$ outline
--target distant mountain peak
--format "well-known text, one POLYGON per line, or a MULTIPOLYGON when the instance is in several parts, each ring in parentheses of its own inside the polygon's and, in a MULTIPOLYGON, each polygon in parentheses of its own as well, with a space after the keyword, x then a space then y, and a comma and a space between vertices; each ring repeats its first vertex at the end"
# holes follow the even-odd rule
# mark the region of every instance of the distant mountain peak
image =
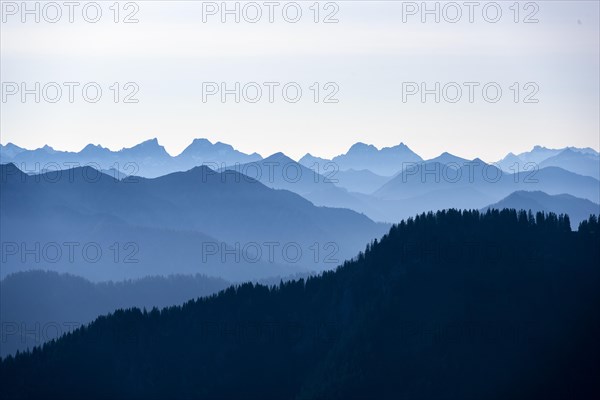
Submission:
POLYGON ((484 165, 487 165, 487 163, 478 157, 470 161, 473 163, 484 165))
POLYGON ((182 151, 181 155, 188 154, 192 152, 200 152, 210 150, 213 146, 213 145, 208 139, 204 138, 196 138, 182 151))
POLYGON ((195 138, 192 140, 192 144, 197 144, 201 143, 212 144, 212 142, 206 138, 195 138))
POLYGON ((157 138, 153 138, 142 142, 130 148, 125 148, 120 151, 132 152, 139 155, 156 156, 156 155, 163 156, 168 154, 163 146, 159 144, 157 138))
POLYGON ((410 148, 402 142, 401 141, 398 145, 386 148, 381 149, 384 150, 382 149, 400 150, 405 150, 410 148))
POLYGON ((95 152, 108 150, 108 149, 98 144, 99 145, 95 145, 90 143, 91 144, 86 145, 81 151, 82 152, 95 152))
POLYGON ((277 152, 264 159, 263 161, 267 161, 290 162, 294 163, 296 162, 282 152, 277 152))
POLYGON ((374 145, 368 144, 362 142, 358 142, 354 144, 353 144, 348 151, 347 154, 358 152, 373 151, 378 151, 378 150, 374 145))
MULTIPOLYGON (((218 141, 214 143, 205 138, 195 138, 182 152, 180 155, 205 156, 218 153, 222 155, 228 153, 240 153, 232 145, 218 141)), ((252 157, 256 157, 257 153, 253 153, 252 157)))

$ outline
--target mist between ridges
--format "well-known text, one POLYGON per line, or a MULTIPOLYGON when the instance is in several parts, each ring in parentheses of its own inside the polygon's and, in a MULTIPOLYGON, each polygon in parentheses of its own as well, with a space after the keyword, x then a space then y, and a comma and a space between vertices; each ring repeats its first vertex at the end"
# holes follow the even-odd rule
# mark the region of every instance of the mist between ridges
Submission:
MULTIPOLYGON (((330 184, 340 184, 339 174, 345 172, 335 161, 317 162, 305 165, 292 160, 280 162, 264 159, 254 162, 229 164, 225 162, 213 161, 200 163, 196 168, 201 168, 200 174, 195 176, 190 182, 251 183, 276 183, 295 184, 299 183, 330 184)), ((534 162, 516 162, 503 168, 476 159, 471 161, 442 163, 438 162, 404 162, 399 165, 398 173, 389 179, 400 177, 400 183, 416 182, 425 183, 473 183, 480 181, 487 183, 495 183, 510 175, 515 183, 538 183, 536 176, 540 166, 534 162)), ((138 183, 143 174, 144 166, 136 162, 111 162, 107 163, 91 162, 74 162, 12 162, 22 173, 20 181, 24 183, 28 181, 48 183, 76 182, 95 183, 102 181, 103 176, 113 178, 114 183, 133 184, 138 183)), ((19 174, 15 169, 4 168, 0 177, 0 183, 8 182, 9 176, 19 174)), ((185 172, 174 168, 171 172, 164 173, 185 172)))
MULTIPOLYGON (((279 241, 250 241, 244 242, 200 241, 193 250, 194 254, 190 260, 198 265, 241 264, 306 264, 328 265, 333 268, 344 261, 340 255, 340 245, 334 241, 319 242, 279 241)), ((22 241, 3 241, 1 245, 0 259, 2 263, 30 265, 41 264, 71 264, 75 265, 90 264, 144 264, 144 249, 136 241, 103 243, 92 241, 83 242, 71 241, 28 242, 22 241)), ((406 240, 399 246, 397 257, 399 273, 406 273, 404 266, 413 266, 422 263, 451 263, 475 257, 485 263, 496 263, 524 261, 531 265, 543 266, 543 255, 534 253, 521 237, 518 245, 507 247, 504 242, 486 239, 442 242, 435 240, 423 241, 406 240)), ((482 264, 483 269, 489 267, 482 264)), ((360 258, 360 254, 353 259, 360 258)))
MULTIPOLYGON (((189 261, 202 265, 235 264, 254 264, 258 263, 271 264, 329 264, 336 265, 343 261, 339 257, 340 247, 338 243, 333 241, 303 243, 296 241, 264 241, 234 242, 204 241, 196 244, 195 248, 190 250, 196 254, 189 261)), ((3 264, 10 263, 16 263, 25 265, 66 264, 143 264, 145 260, 143 248, 144 243, 140 246, 137 241, 117 242, 108 243, 93 241, 80 242, 76 241, 51 241, 47 242, 35 241, 3 241, 1 244, 0 259, 3 264)))
POLYGON ((101 262, 108 262, 116 264, 136 264, 140 262, 138 258, 140 247, 136 241, 104 243, 93 241, 80 242, 76 241, 64 241, 60 242, 54 241, 43 242, 39 241, 28 242, 22 241, 2 241, 0 259, 2 263, 17 262, 24 264, 55 264, 59 263, 78 264, 95 264, 101 262))

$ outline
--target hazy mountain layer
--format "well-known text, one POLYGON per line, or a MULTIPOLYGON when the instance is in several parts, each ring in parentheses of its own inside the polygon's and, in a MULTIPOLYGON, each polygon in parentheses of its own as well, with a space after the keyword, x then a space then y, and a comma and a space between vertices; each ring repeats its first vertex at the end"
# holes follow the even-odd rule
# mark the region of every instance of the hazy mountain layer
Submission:
POLYGON ((486 213, 449 211, 423 215, 397 225, 356 259, 323 276, 286 283, 276 288, 247 284, 225 290, 215 297, 191 301, 181 306, 147 312, 136 309, 116 312, 35 351, 0 362, 0 388, 3 398, 236 398, 243 389, 243 397, 267 399, 421 398, 426 399, 535 399, 596 398, 599 392, 600 317, 598 313, 600 276, 600 227, 595 217, 572 233, 567 220, 539 212, 535 217, 509 210, 486 213))

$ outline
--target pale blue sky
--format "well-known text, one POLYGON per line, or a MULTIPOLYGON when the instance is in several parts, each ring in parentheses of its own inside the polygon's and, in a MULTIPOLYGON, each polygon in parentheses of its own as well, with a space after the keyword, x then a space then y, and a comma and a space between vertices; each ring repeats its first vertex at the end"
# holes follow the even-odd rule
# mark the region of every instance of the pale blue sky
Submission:
POLYGON ((302 2, 303 17, 297 24, 286 23, 276 11, 274 23, 262 22, 221 23, 216 15, 203 24, 201 2, 137 2, 139 24, 113 24, 108 3, 103 3, 103 18, 96 24, 85 23, 76 12, 76 23, 21 23, 18 16, 9 15, 1 27, 1 82, 98 82, 104 90, 101 101, 92 105, 77 97, 72 104, 64 99, 56 104, 21 102, 14 96, 2 104, 1 143, 12 142, 31 149, 48 143, 58 149, 79 150, 89 143, 98 143, 116 150, 156 136, 171 154, 177 154, 197 136, 226 142, 245 152, 258 152, 265 156, 280 150, 296 158, 307 152, 327 158, 345 152, 351 144, 359 140, 381 147, 404 143, 426 158, 447 151, 468 158, 478 156, 493 162, 510 151, 521 152, 537 144, 553 147, 574 146, 599 148, 599 2, 538 2, 537 24, 514 23, 510 2, 501 2, 503 14, 498 24, 487 23, 476 9, 474 23, 469 23, 465 14, 459 23, 421 23, 418 15, 402 21, 402 2, 338 2, 337 24, 314 24, 309 6, 314 2, 302 2), (300 102, 291 105, 278 97, 273 105, 264 100, 256 104, 212 101, 202 103, 202 82, 223 82, 298 81, 304 92, 300 102), (504 91, 499 103, 486 103, 477 91, 475 104, 464 100, 454 104, 402 100, 402 82, 433 82, 498 82, 504 91), (109 87, 113 82, 136 82, 140 89, 137 104, 112 103, 109 87), (309 88, 313 82, 336 82, 340 89, 337 104, 314 103, 309 88), (514 103, 509 88, 513 82, 535 82, 539 87, 538 104, 514 103))

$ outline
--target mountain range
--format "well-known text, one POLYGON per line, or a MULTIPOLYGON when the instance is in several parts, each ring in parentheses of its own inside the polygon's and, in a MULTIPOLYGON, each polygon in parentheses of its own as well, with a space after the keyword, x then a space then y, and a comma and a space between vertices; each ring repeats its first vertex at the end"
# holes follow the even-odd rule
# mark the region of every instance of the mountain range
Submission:
POLYGON ((150 310, 132 309, 118 310, 32 351, 0 359, 0 393, 3 398, 50 398, 73 399, 140 398, 148 399, 181 398, 231 399, 240 397, 267 399, 539 399, 596 398, 600 391, 599 370, 600 300, 600 252, 600 226, 594 216, 572 233, 566 218, 540 212, 534 215, 507 209, 484 212, 451 210, 419 215, 395 225, 379 240, 371 242, 363 252, 334 271, 269 287, 250 283, 230 287, 214 296, 191 300, 182 305, 150 310))
POLYGON ((501 160, 495 163, 493 163, 505 171, 513 173, 534 167, 537 168, 542 168, 550 166, 558 167, 581 175, 590 176, 600 180, 600 160, 598 152, 590 148, 584 148, 568 147, 560 149, 551 149, 540 146, 535 146, 531 151, 521 153, 517 155, 510 153, 501 160))
POLYGON ((95 283, 74 275, 57 273, 50 271, 32 270, 9 275, 0 281, 0 323, 4 329, 0 357, 5 357, 18 351, 24 351, 56 338, 69 331, 91 322, 99 316, 123 308, 137 307, 143 309, 161 308, 183 303, 193 298, 210 296, 232 285, 225 280, 198 275, 149 276, 139 279, 116 282, 110 281, 95 283))
POLYGON ((318 206, 350 209, 379 222, 392 223, 420 212, 450 207, 479 209, 497 202, 516 191, 542 191, 550 195, 567 194, 596 203, 600 203, 599 184, 600 158, 594 149, 569 147, 562 149, 552 149, 536 146, 530 151, 515 155, 511 153, 498 163, 490 164, 478 159, 470 160, 445 152, 435 158, 424 160, 404 144, 380 149, 364 143, 355 143, 347 152, 329 160, 308 154, 297 162, 282 153, 276 153, 264 159, 257 153, 247 154, 235 150, 232 146, 218 142, 214 144, 205 139, 196 139, 179 155, 172 157, 153 139, 128 149, 113 152, 100 146, 88 145, 80 153, 60 152, 48 146, 32 151, 10 144, 0 147, 0 156, 3 160, 12 160, 23 169, 39 173, 32 165, 46 162, 44 172, 51 172, 63 163, 92 160, 94 166, 104 166, 103 172, 120 180, 131 174, 143 176, 163 176, 169 171, 187 171, 200 165, 213 170, 247 176, 271 188, 292 191, 318 206))
POLYGON ((2 224, 0 228, 4 244, 11 244, 1 271, 3 275, 37 266, 80 275, 92 280, 132 278, 154 274, 200 273, 233 281, 265 278, 333 268, 341 260, 354 256, 364 243, 380 235, 388 227, 348 209, 318 207, 302 197, 289 191, 272 189, 245 175, 233 171, 218 172, 204 166, 155 178, 129 177, 120 181, 89 167, 80 167, 59 173, 53 172, 37 175, 26 175, 13 164, 3 164, 0 168, 2 190, 0 194, 2 224), (69 259, 70 249, 64 243, 78 243, 75 252, 80 264, 69 259), (87 256, 91 244, 91 256, 87 256))
POLYGON ((592 215, 600 215, 600 205, 585 199, 581 199, 568 194, 550 195, 540 191, 516 191, 498 202, 485 207, 483 211, 490 209, 501 209, 508 208, 522 210, 530 210, 533 212, 552 212, 556 214, 567 214, 570 218, 571 227, 575 230, 581 222, 588 219, 592 215))
MULTIPOLYGON (((188 170, 196 166, 204 165, 214 169, 232 169, 238 164, 246 164, 264 159, 259 153, 246 154, 235 149, 231 145, 220 142, 213 143, 203 138, 196 139, 178 155, 172 157, 154 138, 129 148, 113 151, 100 145, 88 144, 79 152, 58 151, 47 145, 31 151, 11 143, 0 145, 0 163, 13 162, 23 170, 38 174, 45 168, 52 169, 88 165, 103 170, 117 169, 127 175, 133 175, 147 177, 157 177, 168 173, 188 170)), ((424 161, 421 157, 404 144, 379 149, 373 145, 357 142, 349 148, 347 152, 329 159, 318 157, 308 153, 297 162, 321 175, 334 176, 337 172, 360 171, 368 171, 379 180, 391 177, 399 173, 408 165, 424 161)), ((530 168, 530 162, 538 167, 555 166, 582 175, 591 176, 599 180, 600 165, 598 152, 590 148, 567 147, 559 149, 551 149, 536 145, 531 151, 518 154, 509 153, 502 160, 492 163, 507 172, 514 173, 530 168)), ((447 164, 455 163, 460 165, 469 160, 444 152, 439 156, 425 161, 447 164)), ((372 187, 362 188, 362 186, 350 183, 349 187, 344 185, 345 179, 340 179, 337 185, 350 190, 370 194, 372 187)))
POLYGON ((178 155, 173 157, 154 138, 129 148, 124 148, 118 151, 113 151, 99 145, 88 144, 79 152, 58 151, 47 145, 41 148, 33 150, 27 150, 10 143, 5 146, 0 146, 0 157, 2 163, 12 162, 19 166, 22 170, 40 174, 42 169, 65 169, 75 166, 91 166, 100 170, 116 169, 126 175, 131 175, 147 177, 156 177, 173 172, 188 170, 196 166, 206 165, 216 169, 223 165, 231 165, 259 160, 263 157, 256 153, 246 154, 236 150, 230 145, 219 142, 212 143, 206 139, 196 139, 178 155))

